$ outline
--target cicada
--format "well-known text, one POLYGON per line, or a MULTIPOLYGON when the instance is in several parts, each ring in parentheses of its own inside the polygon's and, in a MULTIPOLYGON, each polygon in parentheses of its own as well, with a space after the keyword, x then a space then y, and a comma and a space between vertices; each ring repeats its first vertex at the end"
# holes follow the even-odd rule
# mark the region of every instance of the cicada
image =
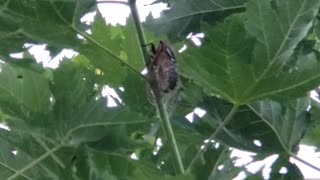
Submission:
POLYGON ((168 45, 162 41, 160 41, 158 46, 159 47, 155 48, 154 44, 151 44, 151 62, 148 66, 148 70, 149 72, 153 72, 157 77, 158 81, 158 86, 162 94, 163 93, 167 93, 175 89, 176 86, 179 78, 177 68, 176 59, 172 49, 171 49, 169 45, 168 45))

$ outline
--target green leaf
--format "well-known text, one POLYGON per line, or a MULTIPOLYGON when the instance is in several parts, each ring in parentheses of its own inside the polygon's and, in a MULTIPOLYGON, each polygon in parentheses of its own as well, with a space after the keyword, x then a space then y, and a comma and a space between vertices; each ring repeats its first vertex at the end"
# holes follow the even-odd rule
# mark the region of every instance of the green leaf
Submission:
POLYGON ((195 32, 199 31, 199 22, 204 19, 212 21, 216 21, 223 18, 227 15, 229 15, 225 12, 236 12, 244 9, 244 4, 246 0, 189 0, 174 0, 169 10, 165 10, 162 15, 159 19, 153 19, 149 16, 145 25, 151 31, 159 35, 164 34, 168 36, 170 40, 175 40, 184 38, 191 32, 195 32))
POLYGON ((4 158, 5 163, 11 167, 11 172, 8 176, 19 174, 17 178, 28 176, 26 179, 30 179, 40 178, 44 179, 49 178, 49 179, 64 178, 68 174, 63 167, 69 163, 68 155, 71 152, 66 149, 62 151, 49 154, 50 157, 46 156, 41 160, 39 162, 39 157, 43 156, 47 152, 56 147, 51 146, 51 144, 44 142, 41 138, 24 133, 21 133, 19 130, 11 129, 10 133, 4 130, 0 130, 0 136, 2 147, 4 151, 1 157, 4 158), (17 172, 26 167, 28 167, 28 171, 17 172), (16 155, 13 154, 12 151, 16 151, 16 155), (37 138, 40 141, 36 141, 37 138), (41 142, 41 144, 38 143, 41 142))
POLYGON ((237 100, 254 80, 250 72, 249 59, 252 50, 253 40, 247 37, 246 38, 246 33, 241 21, 241 18, 234 17, 226 21, 225 24, 221 24, 216 28, 211 28, 209 25, 203 24, 203 30, 207 37, 204 45, 198 48, 193 47, 186 49, 188 50, 180 55, 182 56, 178 62, 183 75, 192 79, 200 86, 204 87, 204 91, 208 94, 212 95, 216 95, 233 102, 240 101, 237 100))
MULTIPOLYGON (((236 148, 257 153, 253 160, 259 160, 273 154, 279 154, 280 159, 272 166, 271 179, 302 179, 302 175, 297 167, 289 162, 290 156, 297 152, 300 142, 308 142, 312 145, 319 145, 318 104, 314 102, 310 105, 308 92, 320 84, 318 42, 319 30, 318 20, 320 3, 316 0, 192 0, 170 0, 171 8, 165 11, 160 18, 151 20, 149 15, 146 25, 152 32, 145 31, 148 43, 163 40, 176 41, 175 48, 186 43, 177 41, 185 38, 187 34, 203 32, 202 45, 197 47, 188 44, 187 50, 181 53, 177 53, 180 75, 179 89, 164 96, 164 100, 170 119, 185 169, 194 160, 195 164, 183 175, 176 174, 168 139, 161 131, 160 122, 155 121, 157 116, 145 89, 145 79, 140 73, 144 66, 142 59, 141 46, 137 39, 136 27, 130 18, 125 26, 107 26, 101 14, 97 12, 93 23, 89 25, 80 21, 87 13, 97 11, 97 2, 92 0, 0 0, 0 57, 2 62, 0 66, 0 122, 4 122, 11 130, 0 129, 0 179, 53 179, 77 180, 120 179, 136 180, 233 179, 241 170, 250 175, 244 167, 235 167, 228 148, 236 148), (63 59, 58 69, 45 69, 31 57, 24 43, 45 44, 51 56, 58 54, 62 49, 67 48, 77 51, 79 55, 72 59, 63 59), (103 98, 101 92, 105 84, 113 87, 121 100, 116 107, 106 107, 109 98, 103 98), (227 115, 234 104, 239 107, 228 124, 224 126, 213 142, 205 140, 212 134, 227 115), (203 109, 207 112, 202 118, 195 114, 192 124, 184 117, 197 107, 203 109), (24 53, 23 59, 14 59, 10 54, 20 52, 24 53), (193 159, 195 155, 204 144, 209 145, 197 158, 193 159), (282 166, 289 170, 285 175, 278 173, 282 166), (164 35, 157 40, 149 33, 164 35), (138 160, 130 159, 133 153, 137 155, 138 160), (262 146, 255 145, 254 140, 259 140, 262 146), (162 140, 163 146, 158 146, 158 138, 162 140), (12 151, 18 151, 17 155, 13 155, 12 151)), ((261 169, 255 176, 261 179, 262 175, 261 169)))
POLYGON ((155 112, 151 103, 151 95, 150 93, 148 98, 148 91, 146 81, 132 72, 128 72, 128 74, 123 84, 124 86, 124 92, 120 92, 124 102, 127 105, 132 109, 139 112, 143 112, 144 114, 150 116, 148 115, 153 116, 155 112))
POLYGON ((92 0, 86 0, 80 1, 76 0, 62 1, 51 1, 47 0, 41 1, 24 1, 14 0, 12 1, 2 1, 0 4, 1 9, 3 9, 0 18, 1 27, 0 30, 0 46, 2 50, 1 56, 4 60, 9 57, 9 53, 15 52, 19 52, 23 50, 22 46, 26 43, 47 43, 53 46, 58 47, 61 49, 65 47, 75 47, 81 42, 77 37, 77 32, 72 28, 84 29, 84 25, 80 23, 80 18, 86 13, 91 10, 95 2, 92 0))
POLYGON ((286 180, 297 179, 301 180, 305 178, 304 177, 301 171, 297 166, 296 164, 292 164, 289 160, 289 157, 284 157, 280 155, 280 157, 274 162, 272 166, 272 170, 270 174, 270 179, 281 179, 286 180), (284 167, 288 170, 287 171, 284 175, 279 172, 283 166, 284 167))
POLYGON ((227 100, 236 104, 243 104, 265 98, 284 99, 294 98, 305 95, 305 93, 313 88, 320 83, 320 74, 319 76, 320 65, 313 53, 305 54, 299 51, 294 54, 290 53, 294 63, 280 70, 277 66, 271 70, 278 73, 270 75, 264 74, 260 76, 260 72, 259 68, 255 66, 256 61, 259 61, 260 56, 252 56, 252 51, 257 52, 253 47, 253 42, 251 38, 248 38, 247 34, 243 26, 241 17, 232 17, 223 24, 219 24, 216 28, 211 28, 207 25, 203 25, 206 38, 203 46, 198 48, 192 47, 182 54, 179 63, 181 71, 183 75, 194 80, 198 85, 202 86, 207 94, 214 95, 227 100))
POLYGON ((298 145, 300 141, 303 137, 309 127, 311 122, 309 113, 307 111, 308 105, 309 107, 310 102, 309 98, 303 98, 293 101, 281 104, 276 102, 270 101, 265 101, 254 103, 249 106, 259 117, 269 125, 277 136, 281 144, 284 149, 293 152, 297 151, 298 145))
MULTIPOLYGON (((241 106, 237 112, 234 116, 232 120, 217 137, 218 140, 232 147, 252 152, 261 153, 274 153, 274 152, 282 149, 281 144, 279 144, 277 138, 272 131, 268 125, 247 106, 241 106), (258 140, 264 145, 260 147, 254 144, 254 140, 258 140)), ((214 132, 217 127, 223 120, 231 110, 232 106, 230 103, 227 103, 216 98, 207 98, 201 106, 203 108, 207 111, 209 116, 195 123, 200 127, 196 129, 202 130, 199 128, 205 129, 204 127, 211 129, 209 136, 214 132)))
POLYGON ((116 57, 120 56, 121 47, 122 41, 122 33, 120 27, 114 27, 106 25, 106 24, 100 13, 96 14, 96 19, 92 27, 92 35, 89 36, 90 39, 88 43, 81 47, 80 47, 79 51, 97 68, 102 71, 101 75, 104 83, 107 83, 113 85, 120 85, 126 77, 126 68, 121 65, 119 61, 122 61, 116 57))
POLYGON ((143 115, 138 112, 131 111, 128 107, 106 108, 106 99, 100 97, 100 95, 96 95, 96 90, 94 86, 95 82, 94 75, 92 71, 73 62, 68 61, 64 61, 57 70, 53 73, 53 81, 51 87, 55 101, 53 112, 52 116, 48 118, 55 120, 50 123, 63 134, 60 135, 72 137, 72 142, 76 144, 88 141, 95 141, 109 133, 105 131, 104 127, 110 125, 122 125, 140 123, 148 123, 148 121, 143 115))
POLYGON ((310 109, 312 123, 310 128, 306 133, 302 141, 303 144, 307 144, 309 145, 316 146, 318 149, 320 146, 320 139, 319 141, 320 135, 320 106, 319 102, 315 101, 312 101, 311 106, 311 111, 310 109))
POLYGON ((90 167, 91 168, 93 173, 93 177, 95 177, 101 179, 109 179, 114 180, 119 179, 116 177, 123 177, 127 175, 130 167, 129 160, 125 157, 115 155, 111 155, 97 152, 94 153, 90 153, 89 155, 89 159, 90 167))
POLYGON ((137 34, 136 30, 133 28, 135 28, 133 20, 130 18, 128 18, 127 22, 125 27, 121 28, 123 29, 123 37, 124 35, 123 44, 123 50, 126 55, 127 62, 136 69, 140 72, 143 70, 144 66, 142 53, 141 46, 138 41, 137 34))
POLYGON ((222 157, 219 157, 218 162, 217 160, 215 168, 212 172, 208 179, 210 180, 219 179, 232 179, 236 177, 237 175, 241 170, 241 168, 239 168, 235 167, 233 163, 231 158, 230 157, 230 153, 224 153, 226 154, 221 154, 222 157), (221 170, 218 170, 217 166, 220 165, 221 162, 223 166, 221 170))
POLYGON ((46 112, 49 110, 50 100, 50 96, 51 94, 49 90, 48 79, 44 78, 41 74, 28 70, 6 64, 0 64, 1 71, 0 74, 0 97, 1 105, 4 109, 6 105, 13 104, 17 104, 26 107, 32 111, 39 112, 46 112))
MULTIPOLYGON (((7 178, 14 173, 23 167, 23 164, 29 163, 30 162, 30 158, 27 157, 23 152, 19 152, 16 157, 12 152, 12 151, 16 150, 14 146, 11 145, 5 140, 1 137, 0 138, 1 145, 0 160, 0 175, 1 177, 6 179, 7 178)), ((26 179, 30 180, 35 174, 28 172, 29 173, 24 173, 22 174, 20 179, 26 179)), ((5 130, 0 130, 3 131, 5 130)))
POLYGON ((132 180, 149 179, 162 180, 160 179, 169 180, 193 180, 192 176, 188 175, 181 175, 175 176, 166 175, 158 169, 154 168, 149 164, 139 161, 135 161, 125 156, 122 156, 118 154, 111 154, 92 151, 90 153, 90 161, 91 167, 93 171, 93 177, 98 177, 102 179, 127 179, 132 180))
MULTIPOLYGON (((318 21, 317 25, 315 27, 315 31, 318 38, 320 37, 320 22, 318 21)), ((318 14, 318 16, 319 16, 319 15, 318 14)))
POLYGON ((51 90, 54 96, 55 100, 57 104, 63 103, 67 103, 71 106, 75 108, 80 106, 86 102, 91 95, 94 95, 94 75, 92 71, 88 70, 84 67, 78 67, 75 63, 65 60, 60 64, 59 68, 54 71, 53 76, 53 82, 51 86, 51 90), (62 87, 64 91, 60 91, 62 87))
POLYGON ((292 54, 294 49, 297 45, 307 34, 312 25, 312 21, 316 15, 320 6, 320 2, 316 0, 301 0, 285 1, 251 0, 247 5, 247 10, 246 14, 247 18, 246 27, 248 33, 257 39, 253 55, 255 58, 253 63, 256 71, 255 75, 258 81, 262 79, 270 76, 277 72, 287 61, 292 54))

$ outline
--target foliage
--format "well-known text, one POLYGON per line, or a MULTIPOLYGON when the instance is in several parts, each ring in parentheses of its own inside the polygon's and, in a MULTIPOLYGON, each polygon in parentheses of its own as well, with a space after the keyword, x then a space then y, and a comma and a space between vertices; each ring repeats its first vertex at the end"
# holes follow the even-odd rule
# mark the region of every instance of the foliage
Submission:
POLYGON ((135 24, 137 20, 129 16, 126 26, 112 26, 106 24, 94 0, 0 0, 0 122, 10 129, 0 129, 0 179, 75 179, 79 180, 114 179, 163 179, 167 180, 192 179, 233 179, 240 171, 245 172, 249 179, 262 179, 261 170, 253 174, 245 169, 234 165, 235 158, 230 158, 231 147, 256 153, 255 162, 276 153, 280 156, 273 165, 270 175, 271 179, 303 179, 298 167, 288 160, 293 157, 314 168, 311 164, 296 157, 300 142, 319 147, 320 125, 320 102, 310 97, 310 91, 319 92, 317 87, 320 83, 320 23, 319 16, 320 0, 189 0, 155 1, 171 3, 158 20, 149 16, 143 25, 150 42, 158 36, 167 38, 177 50, 186 44, 187 49, 177 55, 180 78, 180 88, 165 97, 165 111, 169 114, 177 144, 173 144, 171 138, 162 129, 164 125, 159 122, 159 108, 150 96, 146 96, 146 78, 140 73, 144 68, 142 50, 135 24), (57 69, 44 68, 28 51, 26 44, 44 44, 53 57, 67 47, 78 53, 75 57, 61 61, 57 69), (177 174, 176 159, 171 149, 177 145, 186 173, 177 174), (186 36, 190 33, 204 33, 205 37, 201 39, 201 46, 195 46, 186 36), (198 106, 207 112, 203 117, 193 114, 193 122, 189 122, 185 116, 198 106), (101 92, 106 85, 112 87, 120 98, 102 96, 101 92), (89 25, 80 21, 84 14, 96 12, 94 22, 89 25), (13 58, 12 53, 23 53, 23 58, 13 58), (108 101, 116 101, 116 107, 107 107, 108 101), (284 174, 279 173, 280 167, 287 167, 288 172, 284 174), (257 147, 254 140, 259 140, 262 145, 257 147))

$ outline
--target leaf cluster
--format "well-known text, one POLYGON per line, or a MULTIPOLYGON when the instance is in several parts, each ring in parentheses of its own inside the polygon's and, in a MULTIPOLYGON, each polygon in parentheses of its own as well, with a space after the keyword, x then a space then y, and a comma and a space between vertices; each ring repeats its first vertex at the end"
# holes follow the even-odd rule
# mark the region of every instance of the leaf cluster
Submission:
POLYGON ((186 173, 178 176, 168 138, 161 130, 157 112, 146 93, 146 79, 140 72, 144 69, 143 56, 133 19, 129 17, 126 26, 107 26, 94 0, 0 0, 0 122, 10 129, 0 129, 0 178, 5 179, 75 179, 79 180, 114 179, 164 179, 169 180, 190 179, 231 179, 244 171, 248 179, 262 179, 262 169, 255 173, 250 172, 244 167, 235 166, 236 158, 230 158, 231 147, 255 153, 254 161, 262 160, 273 154, 279 154, 270 174, 270 179, 304 179, 297 166, 288 160, 292 156, 314 168, 311 164, 300 159, 295 155, 299 149, 299 144, 304 143, 319 147, 320 105, 316 98, 310 98, 310 90, 319 95, 320 73, 320 24, 319 17, 320 0, 170 0, 170 6, 158 20, 149 16, 144 24, 149 42, 159 37, 165 37, 176 50, 180 77, 179 89, 164 97, 186 173), (63 59, 57 69, 44 68, 30 53, 27 44, 45 44, 52 58, 66 48, 74 49, 78 54, 70 59, 63 59), (186 37, 190 33, 203 33, 205 38, 200 38, 201 46, 197 46, 186 37), (94 11, 96 15, 92 25, 81 22, 82 16, 94 11), (119 97, 101 95, 106 85, 113 88, 119 97), (192 113, 192 122, 185 117, 197 107, 207 111, 204 116, 192 113), (23 52, 23 59, 13 58, 12 53, 23 52), (287 174, 278 173, 282 167, 287 167, 287 174), (188 48, 184 52, 178 53, 183 44, 188 48), (107 107, 109 101, 115 102, 115 107, 107 107))

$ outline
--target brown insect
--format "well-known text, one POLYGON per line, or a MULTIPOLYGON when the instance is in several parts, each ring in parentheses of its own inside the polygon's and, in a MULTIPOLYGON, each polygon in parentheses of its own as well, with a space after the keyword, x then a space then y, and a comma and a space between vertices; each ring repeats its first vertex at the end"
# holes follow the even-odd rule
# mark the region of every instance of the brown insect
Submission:
POLYGON ((177 85, 178 79, 178 74, 177 70, 176 59, 174 54, 172 50, 167 44, 162 41, 160 41, 158 46, 159 47, 155 48, 154 44, 151 43, 151 50, 152 54, 151 56, 152 60, 150 64, 148 66, 148 71, 151 71, 155 73, 155 74, 158 78, 159 87, 161 92, 166 93, 170 92, 170 91, 174 90, 177 85))

